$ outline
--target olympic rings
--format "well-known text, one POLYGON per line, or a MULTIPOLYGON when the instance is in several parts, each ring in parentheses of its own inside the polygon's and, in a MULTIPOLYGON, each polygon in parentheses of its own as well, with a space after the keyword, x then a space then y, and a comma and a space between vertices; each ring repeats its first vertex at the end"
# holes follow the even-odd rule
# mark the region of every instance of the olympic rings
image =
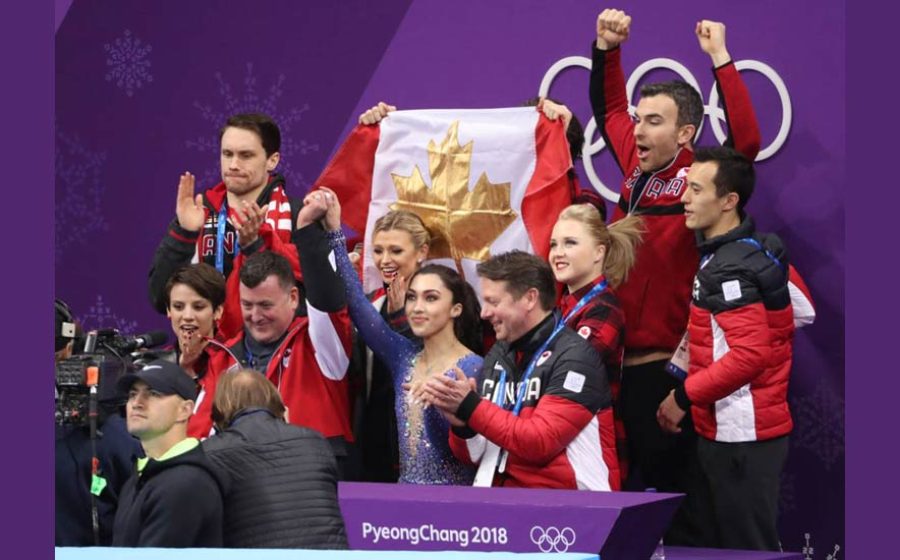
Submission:
MULTIPOLYGON (((792 107, 790 95, 784 81, 772 67, 760 61, 754 60, 735 61, 735 66, 738 71, 754 71, 763 75, 775 88, 780 100, 782 117, 780 127, 773 141, 759 152, 756 161, 764 161, 779 151, 786 141, 792 125, 792 107)), ((629 101, 629 111, 633 113, 634 107, 631 103, 636 86, 644 75, 652 70, 661 69, 672 71, 702 94, 697 80, 685 66, 675 60, 667 58, 655 58, 646 61, 638 66, 629 77, 626 84, 626 94, 629 101)), ((596 120, 592 117, 585 128, 585 143, 582 152, 582 159, 586 175, 591 183, 604 198, 613 202, 618 201, 619 193, 611 190, 600 180, 594 168, 592 157, 606 148, 604 138, 600 137, 594 142, 590 142, 597 131, 596 120)), ((579 67, 591 70, 591 60, 581 56, 571 56, 563 58, 551 65, 542 78, 539 88, 538 96, 547 96, 553 82, 559 73, 570 67, 579 67)), ((719 97, 715 82, 709 92, 708 103, 704 107, 704 114, 710 118, 710 123, 714 135, 720 143, 724 142, 727 136, 722 126, 725 119, 724 112, 719 106, 719 97)), ((701 133, 698 128, 697 137, 701 133)))
POLYGON ((567 551, 571 545, 575 543, 576 535, 573 529, 569 527, 561 529, 554 527, 543 528, 539 526, 534 526, 530 532, 530 537, 533 543, 537 545, 540 550, 545 553, 554 552, 561 553, 567 551))

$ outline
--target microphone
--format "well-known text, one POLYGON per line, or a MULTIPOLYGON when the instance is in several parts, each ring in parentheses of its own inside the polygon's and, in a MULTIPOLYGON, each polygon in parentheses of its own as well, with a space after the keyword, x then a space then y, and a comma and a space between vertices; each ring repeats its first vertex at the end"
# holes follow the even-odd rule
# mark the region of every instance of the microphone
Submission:
POLYGON ((129 353, 141 348, 148 348, 158 346, 167 342, 169 334, 165 331, 158 330, 147 333, 137 335, 130 337, 123 337, 123 343, 121 347, 123 351, 129 353))

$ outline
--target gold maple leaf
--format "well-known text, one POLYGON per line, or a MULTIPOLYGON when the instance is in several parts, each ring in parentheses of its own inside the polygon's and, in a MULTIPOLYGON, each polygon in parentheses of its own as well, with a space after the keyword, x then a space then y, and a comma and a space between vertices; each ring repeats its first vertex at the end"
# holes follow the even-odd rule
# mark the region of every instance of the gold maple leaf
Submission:
POLYGON ((510 183, 491 183, 483 172, 473 190, 469 192, 470 167, 474 140, 463 146, 459 146, 458 135, 459 121, 453 121, 440 147, 432 140, 428 143, 429 170, 432 183, 431 189, 427 186, 417 165, 408 177, 391 173, 397 193, 397 201, 390 206, 394 210, 409 210, 419 215, 434 237, 429 248, 429 258, 453 258, 460 273, 462 257, 483 261, 490 257, 490 246, 508 226, 514 222, 517 216, 510 206, 510 183))

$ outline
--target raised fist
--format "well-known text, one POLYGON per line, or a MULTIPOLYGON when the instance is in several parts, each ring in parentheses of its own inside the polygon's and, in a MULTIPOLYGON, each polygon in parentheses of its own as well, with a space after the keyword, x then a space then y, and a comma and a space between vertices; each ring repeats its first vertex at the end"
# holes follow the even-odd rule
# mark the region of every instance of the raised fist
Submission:
POLYGON ((563 121, 564 128, 567 128, 572 118, 572 112, 565 105, 559 104, 542 97, 537 105, 537 110, 545 115, 549 120, 554 121, 561 118, 563 121))
POLYGON ((704 52, 710 55, 715 66, 720 66, 730 60, 730 56, 726 49, 725 38, 725 25, 721 23, 708 20, 703 20, 696 23, 695 31, 701 48, 704 52))
POLYGON ((621 10, 611 9, 605 9, 598 15, 597 22, 597 48, 601 50, 609 50, 617 46, 627 39, 630 31, 631 17, 621 10))

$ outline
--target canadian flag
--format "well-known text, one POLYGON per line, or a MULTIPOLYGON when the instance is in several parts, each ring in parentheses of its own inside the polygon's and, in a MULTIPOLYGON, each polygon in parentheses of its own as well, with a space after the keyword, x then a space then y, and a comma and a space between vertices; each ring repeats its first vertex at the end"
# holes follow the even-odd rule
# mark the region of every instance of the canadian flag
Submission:
POLYGON ((392 209, 410 210, 420 215, 434 238, 429 249, 429 260, 460 269, 470 282, 476 278, 475 266, 490 256, 518 248, 547 258, 550 234, 559 212, 571 202, 570 184, 567 172, 572 163, 562 121, 551 122, 532 107, 471 110, 414 110, 393 112, 376 126, 356 126, 314 184, 333 188, 341 201, 344 224, 365 236, 364 281, 367 291, 380 287, 379 276, 371 261, 371 232, 376 220, 392 209))

